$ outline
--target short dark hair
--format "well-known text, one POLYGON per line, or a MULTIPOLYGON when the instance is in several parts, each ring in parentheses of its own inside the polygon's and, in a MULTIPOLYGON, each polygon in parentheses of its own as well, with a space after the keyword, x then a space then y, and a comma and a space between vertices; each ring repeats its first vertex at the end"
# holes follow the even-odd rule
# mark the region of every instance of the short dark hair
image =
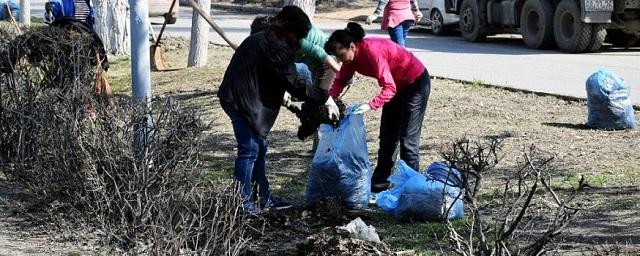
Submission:
POLYGON ((311 23, 309 17, 305 14, 303 10, 296 6, 289 5, 282 8, 282 9, 274 18, 272 22, 277 26, 280 26, 284 30, 291 32, 296 38, 301 39, 305 38, 311 28, 311 23))
POLYGON ((250 34, 254 34, 258 32, 262 31, 268 28, 271 24, 273 17, 271 16, 257 16, 253 21, 250 28, 251 29, 250 34))
POLYGON ((353 22, 349 22, 346 28, 341 30, 337 30, 333 32, 327 41, 324 46, 325 51, 329 54, 334 55, 336 54, 336 45, 338 44, 343 47, 348 47, 352 43, 362 42, 365 35, 365 31, 360 24, 353 22))

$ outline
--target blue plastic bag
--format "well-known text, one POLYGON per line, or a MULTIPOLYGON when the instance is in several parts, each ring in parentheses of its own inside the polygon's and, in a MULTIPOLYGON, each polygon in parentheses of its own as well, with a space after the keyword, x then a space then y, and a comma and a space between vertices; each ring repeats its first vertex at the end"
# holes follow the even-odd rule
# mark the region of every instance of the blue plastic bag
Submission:
POLYGON ((636 126, 634 110, 630 100, 630 95, 629 88, 625 81, 620 77, 604 69, 599 69, 587 79, 586 83, 587 97, 588 115, 587 126, 594 128, 608 130, 632 129, 636 126))
POLYGON ((379 193, 376 202, 379 207, 388 212, 393 213, 396 219, 425 221, 430 220, 441 220, 445 218, 445 214, 447 219, 459 219, 463 217, 464 212, 463 197, 464 193, 460 188, 461 177, 458 171, 441 163, 433 163, 429 168, 425 175, 419 173, 411 168, 404 161, 400 160, 396 164, 397 171, 388 179, 393 183, 393 187, 386 191, 379 193), (433 175, 429 175, 429 170, 433 175))
POLYGON ((305 205, 312 205, 315 201, 327 198, 338 198, 346 208, 359 209, 366 208, 369 203, 372 172, 368 154, 365 125, 362 115, 351 113, 355 107, 351 107, 347 110, 347 114, 341 121, 337 128, 327 124, 322 124, 319 129, 319 143, 312 162, 312 167, 310 172, 305 195, 305 205))
POLYGON ((10 16, 9 15, 6 8, 6 4, 8 3, 10 9, 13 16, 16 20, 17 21, 19 21, 19 14, 20 10, 19 5, 19 1, 17 0, 0 0, 0 20, 8 20, 10 16))
POLYGON ((394 212, 398 205, 398 201, 404 189, 407 182, 412 179, 426 180, 425 176, 409 167, 404 161, 400 160, 396 163, 396 172, 387 179, 394 185, 389 189, 378 193, 376 200, 376 205, 382 209, 387 212, 394 212))

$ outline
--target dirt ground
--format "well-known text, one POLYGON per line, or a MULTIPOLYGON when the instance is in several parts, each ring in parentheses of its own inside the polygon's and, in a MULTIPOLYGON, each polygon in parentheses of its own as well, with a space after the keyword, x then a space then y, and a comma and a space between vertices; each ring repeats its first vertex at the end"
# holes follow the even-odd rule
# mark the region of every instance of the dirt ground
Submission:
MULTIPOLYGON (((494 174, 488 178, 488 194, 504 174, 513 170, 525 148, 531 145, 555 154, 559 168, 555 174, 553 186, 562 191, 576 186, 580 176, 584 175, 591 186, 581 200, 590 202, 595 207, 580 215, 568 229, 563 239, 558 242, 563 254, 587 255, 620 250, 625 254, 640 254, 640 156, 640 130, 620 131, 600 131, 588 129, 584 126, 587 114, 586 102, 522 92, 517 92, 470 83, 465 84, 447 80, 433 79, 431 93, 421 139, 421 163, 423 169, 431 162, 440 160, 441 147, 458 138, 482 139, 491 136, 504 138, 503 158, 494 174)), ((256 239, 255 254, 281 255, 295 253, 295 247, 323 229, 345 224, 359 215, 369 225, 375 226, 382 239, 393 251, 412 250, 417 254, 450 254, 443 239, 444 231, 440 223, 402 223, 375 208, 362 212, 342 212, 329 206, 323 219, 314 224, 301 208, 311 158, 306 153, 311 147, 311 141, 300 141, 296 139, 298 120, 292 113, 283 108, 269 137, 268 172, 274 193, 295 204, 296 208, 281 213, 271 214, 266 217, 267 225, 273 227, 272 232, 256 239)), ((210 63, 205 67, 152 73, 153 96, 158 97, 174 97, 188 106, 199 110, 205 120, 211 122, 211 129, 206 132, 203 153, 203 171, 211 178, 230 179, 235 155, 235 142, 229 119, 221 109, 216 94, 232 52, 231 48, 211 45, 209 53, 210 63)), ((46 224, 20 225, 31 218, 14 214, 11 208, 23 199, 12 185, 2 181, 0 192, 0 255, 35 254, 92 254, 98 251, 91 241, 59 242, 65 240, 47 231, 46 224)), ((379 91, 375 81, 360 76, 343 99, 346 103, 366 102, 379 91)), ((129 94, 129 61, 125 59, 114 59, 108 76, 118 94, 129 94)), ((373 111, 365 115, 369 151, 372 164, 376 163, 380 111, 373 111)), ((174 50, 167 55, 173 67, 183 67, 186 62, 186 45, 179 39, 169 39, 168 46, 174 50)), ((636 119, 640 124, 640 113, 636 113, 636 119)))
MULTIPOLYGON (((587 129, 585 125, 587 110, 585 101, 575 101, 523 92, 515 92, 498 88, 434 79, 421 141, 421 161, 423 168, 433 161, 441 160, 440 151, 443 145, 463 136, 474 139, 496 136, 504 139, 503 158, 497 169, 507 172, 513 169, 525 148, 531 145, 555 154, 559 168, 554 178, 554 186, 561 190, 574 187, 582 174, 592 186, 583 199, 594 203, 595 208, 582 214, 570 228, 562 244, 564 252, 589 253, 592 245, 617 246, 633 251, 640 247, 640 218, 638 218, 640 193, 640 160, 637 151, 640 146, 640 131, 602 131, 587 129)), ((231 52, 227 47, 211 46, 210 59, 220 60, 209 64, 206 68, 154 73, 154 95, 163 96, 171 95, 183 100, 188 105, 201 110, 205 119, 213 121, 212 128, 206 135, 207 144, 205 168, 214 177, 230 178, 235 151, 235 143, 229 120, 220 108, 216 94, 222 76, 231 52)), ((304 154, 311 148, 311 141, 298 141, 295 136, 299 120, 291 113, 283 108, 269 137, 268 169, 275 193, 300 206, 304 196, 304 190, 311 159, 304 154)), ((407 224, 395 221, 384 213, 373 210, 365 214, 367 223, 375 226, 384 240, 397 250, 413 249, 419 252, 433 252, 443 244, 434 243, 433 238, 443 234, 439 224, 407 224)), ((366 102, 379 91, 373 79, 358 77, 355 84, 343 99, 348 103, 366 102)), ((371 161, 375 166, 380 112, 375 110, 365 116, 371 161)), ((495 177, 489 177, 489 183, 499 180, 502 176, 498 170, 495 177)), ((171 57, 176 60, 184 58, 184 54, 171 57)), ((300 209, 291 215, 304 214, 300 209)))

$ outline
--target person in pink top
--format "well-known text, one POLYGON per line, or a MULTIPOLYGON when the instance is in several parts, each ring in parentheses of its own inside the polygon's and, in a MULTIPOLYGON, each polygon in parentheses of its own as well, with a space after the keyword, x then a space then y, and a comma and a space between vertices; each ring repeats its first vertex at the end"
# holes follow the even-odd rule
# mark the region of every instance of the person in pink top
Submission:
POLYGON ((407 35, 410 28, 423 17, 415 0, 379 0, 376 9, 373 14, 367 17, 366 22, 367 24, 371 24, 382 12, 382 22, 381 29, 388 30, 391 40, 404 47, 407 35))
POLYGON ((379 139, 378 161, 372 177, 372 192, 376 193, 387 189, 389 185, 387 179, 391 172, 398 143, 400 144, 400 158, 415 170, 419 170, 419 147, 422 125, 430 92, 430 78, 426 68, 412 53, 388 39, 371 37, 364 38, 365 32, 359 24, 350 22, 345 29, 334 31, 325 45, 325 52, 335 56, 343 64, 329 91, 329 95, 335 98, 339 96, 355 72, 371 77, 376 78, 381 89, 379 93, 367 103, 361 104, 354 113, 361 114, 371 110, 377 110, 382 108, 382 112, 379 139))

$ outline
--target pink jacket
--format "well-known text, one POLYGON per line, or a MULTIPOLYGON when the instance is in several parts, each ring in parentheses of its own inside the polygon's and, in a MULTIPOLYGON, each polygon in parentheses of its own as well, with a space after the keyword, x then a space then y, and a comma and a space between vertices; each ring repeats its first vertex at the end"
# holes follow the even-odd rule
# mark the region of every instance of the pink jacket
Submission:
POLYGON ((375 110, 381 107, 395 96, 397 92, 402 90, 415 81, 426 69, 424 65, 409 51, 388 39, 373 37, 363 38, 363 42, 356 43, 356 50, 353 62, 343 64, 330 89, 329 94, 334 97, 340 96, 346 84, 353 76, 355 72, 371 77, 376 78, 381 89, 380 93, 369 102, 370 107, 375 110))
POLYGON ((385 8, 384 9, 382 22, 381 29, 385 30, 395 27, 401 23, 406 20, 415 20, 412 10, 412 7, 409 0, 389 0, 385 8))

